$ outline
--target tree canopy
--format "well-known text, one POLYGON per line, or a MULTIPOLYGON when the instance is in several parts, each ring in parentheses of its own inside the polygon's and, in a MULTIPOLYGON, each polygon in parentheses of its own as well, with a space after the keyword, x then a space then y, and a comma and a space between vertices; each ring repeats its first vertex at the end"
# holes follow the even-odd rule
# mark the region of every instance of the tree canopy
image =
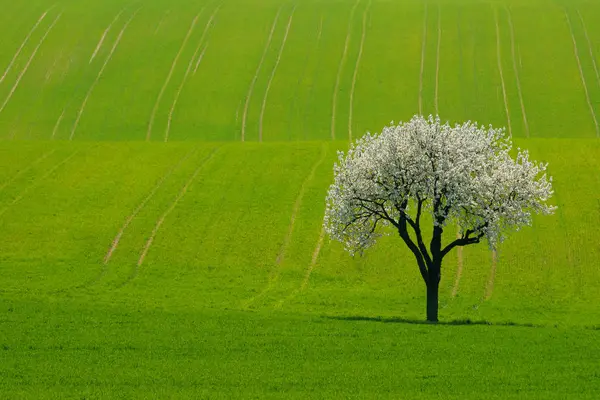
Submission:
POLYGON ((327 193, 324 226, 330 237, 343 243, 350 253, 361 252, 374 244, 380 235, 396 231, 415 256, 421 274, 428 287, 435 286, 436 320, 437 316, 437 288, 441 274, 441 261, 453 248, 478 243, 485 238, 493 249, 505 238, 507 232, 531 224, 533 213, 552 214, 556 207, 546 204, 553 194, 551 177, 546 174, 547 164, 530 160, 528 151, 519 149, 514 152, 511 138, 506 135, 505 130, 481 126, 470 121, 452 126, 436 117, 415 116, 408 122, 385 127, 381 133, 368 133, 351 145, 347 153, 339 152, 338 161, 334 167, 334 180, 327 193), (426 245, 422 228, 422 216, 426 212, 431 214, 432 230, 430 244, 426 245), (449 224, 456 224, 460 231, 459 237, 442 244, 442 233, 449 224))

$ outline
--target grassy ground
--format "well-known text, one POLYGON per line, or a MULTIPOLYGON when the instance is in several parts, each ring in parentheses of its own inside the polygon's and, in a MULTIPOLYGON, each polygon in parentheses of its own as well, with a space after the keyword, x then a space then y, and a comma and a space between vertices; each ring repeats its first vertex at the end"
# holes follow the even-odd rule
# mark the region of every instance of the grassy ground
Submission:
MULTIPOLYGON (((3 142, 0 197, 2 293, 9 298, 79 299, 88 302, 156 307, 268 310, 350 316, 422 318, 424 289, 411 256, 394 235, 386 238, 363 257, 350 258, 337 243, 322 238, 323 197, 329 183, 336 147, 325 142, 286 144, 146 144, 142 143, 100 144, 3 142)), ((600 324, 595 301, 599 288, 597 226, 600 210, 595 192, 599 178, 588 171, 599 170, 600 148, 597 140, 528 140, 516 143, 529 147, 534 157, 548 162, 555 180, 557 216, 536 218, 534 226, 513 234, 501 247, 495 261, 485 245, 466 248, 460 257, 453 253, 444 264, 441 301, 443 318, 558 325, 592 326, 600 324)), ((455 234, 450 227, 446 241, 455 234)))
POLYGON ((337 138, 345 140, 368 130, 377 130, 391 120, 407 119, 417 112, 437 113, 450 120, 474 119, 508 127, 516 137, 599 137, 597 122, 600 117, 599 39, 596 2, 509 1, 490 3, 461 0, 424 3, 420 1, 313 1, 294 3, 266 0, 191 1, 174 4, 161 0, 139 4, 121 0, 53 3, 45 0, 24 3, 0 2, 6 22, 0 26, 0 111, 0 138, 14 138, 130 140, 178 140, 182 139, 271 141, 337 138))
POLYGON ((275 0, 179 1, 0 1, 0 336, 0 398, 275 398, 598 398, 599 246, 600 129, 600 15, 598 2, 533 0, 484 3, 468 0, 446 0, 437 2, 368 0, 280 2, 275 0), (555 216, 536 218, 532 227, 513 234, 495 256, 483 245, 449 255, 443 266, 439 316, 450 324, 422 325, 426 293, 411 255, 394 236, 385 238, 363 257, 351 258, 321 230, 325 196, 337 150, 347 148, 347 139, 419 113, 436 113, 449 120, 471 119, 506 127, 535 158, 550 162, 559 209, 555 216))
POLYGON ((440 398, 555 399, 570 398, 593 399, 599 395, 597 360, 600 356, 597 345, 598 330, 467 325, 440 326, 331 319, 318 316, 207 310, 181 312, 82 305, 77 303, 38 303, 2 301, 1 372, 0 391, 5 398, 317 398, 440 398))

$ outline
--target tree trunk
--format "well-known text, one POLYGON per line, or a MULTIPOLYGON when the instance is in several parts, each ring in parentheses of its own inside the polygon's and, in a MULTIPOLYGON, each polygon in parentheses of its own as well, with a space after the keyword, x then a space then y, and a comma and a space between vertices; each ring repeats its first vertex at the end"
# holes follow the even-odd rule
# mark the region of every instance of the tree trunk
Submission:
POLYGON ((438 322, 438 307, 439 283, 439 279, 436 277, 427 281, 427 322, 438 322))

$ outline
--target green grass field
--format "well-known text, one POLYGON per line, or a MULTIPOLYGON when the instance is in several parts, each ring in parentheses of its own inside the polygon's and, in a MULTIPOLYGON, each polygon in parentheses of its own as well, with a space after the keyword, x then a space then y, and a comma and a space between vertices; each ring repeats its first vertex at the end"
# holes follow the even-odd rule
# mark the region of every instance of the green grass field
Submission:
POLYGON ((600 317, 600 192, 600 2, 592 1, 509 0, 486 2, 470 0, 419 1, 351 0, 286 2, 266 0, 32 1, 0 2, 0 398, 495 398, 600 398, 600 317), (412 256, 397 237, 385 237, 362 257, 352 258, 322 233, 324 201, 337 151, 348 148, 348 140, 419 113, 437 113, 450 121, 472 120, 507 127, 518 146, 530 149, 533 158, 549 162, 558 210, 555 216, 535 218, 533 225, 511 235, 494 257, 484 244, 447 256, 442 270, 439 325, 424 324, 425 290, 412 256))

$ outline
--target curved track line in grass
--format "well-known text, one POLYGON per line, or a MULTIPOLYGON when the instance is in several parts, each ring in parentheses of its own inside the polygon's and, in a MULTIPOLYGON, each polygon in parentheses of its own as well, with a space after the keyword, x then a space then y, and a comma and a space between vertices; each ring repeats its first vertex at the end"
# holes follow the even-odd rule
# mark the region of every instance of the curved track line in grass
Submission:
POLYGON ((323 244, 325 236, 325 231, 324 227, 322 227, 314 250, 312 254, 311 261, 306 271, 303 279, 299 287, 293 291, 290 295, 283 299, 278 302, 275 307, 277 308, 281 308, 284 302, 292 299, 300 293, 304 291, 308 285, 312 272, 315 266, 323 244))
POLYGON ((507 120, 509 134, 512 138, 512 131, 510 115, 509 107, 502 67, 501 54, 500 29, 498 19, 497 9, 494 6, 494 16, 496 35, 497 62, 497 63, 501 80, 501 86, 502 90, 505 109, 507 120))
MULTIPOLYGON (((219 4, 209 19, 205 27, 202 35, 199 42, 198 47, 195 52, 193 57, 192 60, 196 57, 197 52, 201 44, 204 40, 207 33, 209 29, 209 27, 213 27, 212 22, 217 14, 221 7, 219 4)), ((193 75, 195 75, 200 64, 203 59, 205 50, 208 46, 208 40, 202 52, 198 57, 194 68, 193 75)))
MULTIPOLYGON (((279 267, 283 261, 286 252, 291 240, 297 215, 302 203, 307 187, 314 178, 317 169, 324 161, 326 154, 326 150, 325 146, 322 146, 321 156, 313 165, 309 173, 303 182, 297 197, 294 203, 290 220, 287 232, 281 247, 276 258, 274 267, 269 274, 268 282, 261 292, 246 301, 243 307, 248 308, 257 300, 261 298, 270 291, 278 280, 281 272, 279 267)), ((280 300, 279 307, 283 302, 285 300, 280 300)))
MULTIPOLYGON (((179 98, 187 80, 190 73, 193 65, 204 41, 204 39, 208 30, 211 25, 214 18, 220 7, 220 5, 214 12, 209 19, 205 27, 202 35, 194 52, 194 53, 190 59, 189 63, 183 78, 178 88, 168 115, 167 126, 166 128, 164 141, 167 142, 169 138, 170 129, 172 121, 173 114, 179 98)), ((198 57, 194 71, 195 72, 202 60, 208 46, 208 41, 198 57)))
MULTIPOLYGON (((288 132, 288 136, 291 137, 293 119, 294 111, 298 111, 298 114, 302 113, 298 109, 298 93, 302 86, 301 86, 307 75, 307 71, 310 64, 319 48, 322 34, 323 16, 321 15, 318 29, 317 30, 317 36, 315 45, 307 54, 303 63, 302 71, 299 75, 291 97, 290 106, 286 118, 287 122, 285 131, 288 132)), ((305 132, 301 123, 299 125, 301 133, 305 132)), ((309 94, 312 85, 312 81, 311 84, 305 86, 309 87, 309 94)))
MULTIPOLYGON (((323 23, 323 15, 321 15, 320 19, 318 35, 317 44, 314 52, 316 59, 316 65, 314 70, 311 75, 311 80, 308 86, 308 90, 305 102, 304 103, 304 109, 301 116, 301 123, 300 121, 301 131, 304 139, 306 139, 305 128, 307 118, 308 119, 310 112, 310 108, 312 95, 314 91, 314 82, 320 68, 322 61, 322 57, 317 56, 320 48, 321 48, 321 42, 323 23)), ((291 121, 291 117, 289 120, 291 121)))
POLYGON ((490 274, 486 287, 484 299, 489 300, 493 294, 495 278, 496 274, 497 266, 497 251, 493 250, 491 254, 492 258, 492 262, 490 272, 490 274))
POLYGON ((366 27, 367 17, 368 11, 371 5, 371 1, 370 0, 363 14, 361 38, 359 47, 359 51, 355 65, 351 86, 350 98, 349 115, 348 123, 349 135, 349 140, 352 141, 352 124, 354 101, 354 96, 355 88, 357 77, 359 67, 362 56, 366 31, 366 27))
MULTIPOLYGON (((178 88, 168 115, 167 123, 164 140, 166 142, 168 142, 172 119, 174 111, 181 93, 186 82, 194 60, 196 55, 196 52, 193 57, 188 64, 188 68, 180 85, 178 88)), ((201 61, 203 57, 206 50, 207 46, 205 46, 200 55, 199 60, 201 61)))
POLYGON ((114 18, 110 23, 101 36, 97 45, 93 53, 90 58, 89 63, 91 64, 93 60, 96 56, 102 45, 108 33, 112 27, 113 25, 119 18, 122 14, 124 12, 125 8, 123 8, 114 18))
POLYGON ((29 191, 37 186, 44 181, 53 173, 59 168, 73 158, 80 150, 76 150, 64 159, 49 170, 38 179, 28 186, 7 205, 4 208, 0 209, 0 217, 11 207, 17 203, 24 198, 29 191))
POLYGON ((164 22, 164 21, 169 14, 170 14, 170 10, 167 10, 163 16, 161 18, 154 32, 154 35, 156 35, 164 22))
POLYGON ((581 62, 579 57, 576 39, 573 31, 572 26, 569 15, 565 9, 564 13, 566 18, 573 44, 574 52, 578 67, 580 76, 585 94, 586 98, 595 127, 597 136, 600 136, 600 130, 593 106, 591 102, 585 78, 583 72, 581 62))
POLYGON ((157 233, 167 217, 175 208, 179 202, 188 191, 189 187, 206 164, 214 155, 219 148, 215 148, 211 153, 202 160, 200 164, 192 174, 168 208, 157 221, 141 253, 135 268, 132 274, 122 286, 128 283, 138 275, 139 268, 143 263, 146 256, 155 238, 157 233))
POLYGON ((510 10, 506 5, 505 7, 506 11, 508 15, 508 21, 510 29, 511 45, 511 51, 512 55, 513 67, 515 75, 518 92, 522 114, 526 132, 526 137, 530 137, 529 127, 523 99, 521 86, 519 74, 517 66, 517 59, 515 49, 515 39, 514 28, 512 20, 512 15, 510 10))
POLYGON ((342 71, 346 61, 347 55, 351 34, 352 23, 355 11, 360 1, 361 0, 357 0, 351 10, 348 25, 342 56, 340 60, 336 77, 336 81, 333 94, 332 105, 331 132, 331 139, 334 140, 335 138, 335 124, 336 120, 337 98, 338 93, 340 84, 342 71))
POLYGON ((59 128, 61 122, 64 117, 64 115, 66 107, 62 109, 62 111, 57 120, 55 124, 52 132, 51 139, 54 139, 59 128))
MULTIPOLYGON (((464 248, 460 246, 457 249, 457 268, 456 275, 454 283, 452 290, 452 296, 453 298, 457 296, 459 288, 459 286, 462 275, 464 261, 463 256, 463 252, 464 248)), ((461 237, 460 231, 458 231, 456 237, 459 238, 461 237)))
POLYGON ((324 227, 322 227, 317 243, 312 255, 311 262, 307 270, 303 281, 299 289, 300 292, 304 291, 308 284, 313 270, 315 266, 319 256, 324 240, 325 235, 325 231, 324 227))
POLYGON ((171 79, 181 54, 191 35, 199 17, 202 11, 197 14, 193 20, 189 29, 172 63, 168 74, 159 93, 153 108, 150 118, 147 131, 146 140, 149 141, 151 136, 153 126, 155 117, 163 95, 171 79))
POLYGON ((13 56, 11 60, 3 74, 0 78, 0 83, 2 83, 11 69, 30 37, 42 21, 43 21, 47 14, 54 6, 52 6, 42 14, 34 25, 28 33, 25 38, 16 52, 13 56))
POLYGON ((422 102, 423 82, 425 59, 426 50, 427 32, 428 6, 427 1, 425 4, 424 18, 422 39, 421 58, 420 72, 419 79, 419 96, 418 100, 419 114, 422 115, 423 111, 422 102))
POLYGON ((46 31, 41 39, 38 43, 23 69, 19 75, 15 83, 11 89, 7 97, 4 102, 0 108, 0 113, 2 112, 8 103, 14 93, 20 82, 23 77, 27 71, 36 54, 48 35, 60 18, 62 14, 62 11, 54 20, 46 31))
POLYGON ((599 87, 600 89, 600 73, 598 69, 595 57, 593 51, 593 47, 589 37, 587 28, 584 20, 578 8, 576 10, 582 25, 584 33, 588 46, 588 48, 590 56, 595 73, 597 81, 599 87))
POLYGON ((110 247, 103 260, 104 265, 108 264, 114 252, 118 246, 121 238, 125 231, 138 214, 140 213, 145 206, 153 197, 157 191, 161 188, 164 183, 172 174, 176 170, 198 149, 194 148, 188 152, 177 162, 159 179, 155 185, 142 201, 126 219, 124 223, 113 240, 110 247))
POLYGON ((88 101, 95 87, 99 81, 114 53, 122 38, 125 31, 130 23, 136 15, 139 10, 139 8, 129 19, 125 24, 119 33, 107 57, 94 81, 90 87, 85 97, 79 110, 75 121, 72 128, 69 140, 73 140, 75 133, 79 123, 88 101))
POLYGON ((280 62, 283 51, 286 43, 293 19, 293 17, 295 10, 295 5, 290 15, 288 21, 283 39, 277 56, 276 61, 269 78, 263 99, 261 110, 259 118, 259 142, 262 142, 263 130, 263 123, 267 100, 271 85, 275 75, 278 66, 280 62))
POLYGON ((276 265, 281 265, 288 247, 291 241, 297 215, 307 188, 314 178, 315 175, 318 168, 323 162, 326 156, 326 149, 324 145, 322 148, 320 158, 314 163, 309 173, 303 182, 297 197, 293 206, 292 213, 288 229, 282 245, 275 261, 276 265))
POLYGON ((25 173, 55 152, 56 150, 57 149, 52 149, 41 156, 32 162, 23 169, 19 171, 8 180, 1 185, 0 186, 0 192, 25 173))
POLYGON ((439 80, 440 58, 441 36, 442 33, 441 28, 441 5, 438 4, 438 10, 437 33, 437 37, 436 60, 436 64, 435 87, 435 111, 439 116, 439 106, 438 102, 439 96, 439 80))
POLYGON ((260 60, 255 73, 251 82, 248 93, 247 92, 244 108, 242 119, 242 123, 241 142, 245 141, 245 135, 247 115, 249 105, 253 92, 253 91, 265 58, 271 43, 273 34, 283 6, 283 3, 279 8, 277 12, 270 31, 267 41, 265 46, 260 60))

